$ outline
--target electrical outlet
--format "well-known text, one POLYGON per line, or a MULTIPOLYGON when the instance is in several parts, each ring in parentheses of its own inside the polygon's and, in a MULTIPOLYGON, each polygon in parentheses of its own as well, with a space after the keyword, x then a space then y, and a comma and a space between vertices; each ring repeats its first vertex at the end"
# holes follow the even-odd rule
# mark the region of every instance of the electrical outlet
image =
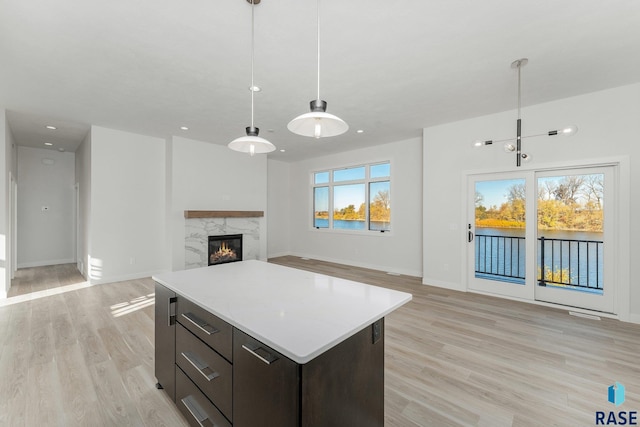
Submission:
POLYGON ((374 344, 379 341, 382 335, 382 320, 379 320, 372 324, 372 343, 374 344))

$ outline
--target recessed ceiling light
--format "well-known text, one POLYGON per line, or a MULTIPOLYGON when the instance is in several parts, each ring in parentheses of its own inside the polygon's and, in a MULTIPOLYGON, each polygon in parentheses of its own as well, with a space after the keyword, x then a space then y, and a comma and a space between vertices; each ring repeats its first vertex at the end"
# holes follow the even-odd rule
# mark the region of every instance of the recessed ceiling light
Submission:
POLYGON ((63 148, 58 148, 59 153, 60 152, 64 152, 66 150, 63 148))
POLYGON ((364 133, 364 130, 360 129, 356 130, 356 134, 357 133, 361 134, 364 133))
POLYGON ((249 90, 255 92, 260 92, 261 90, 262 89, 258 86, 254 85, 249 87, 249 90))
POLYGON ((284 149, 282 149, 279 151, 284 153, 286 150, 284 149))
POLYGON ((184 131, 189 130, 189 128, 185 126, 181 126, 180 129, 184 131))
POLYGON ((44 126, 48 129, 52 130, 56 130, 57 128, 57 127, 50 125, 49 125, 44 126))
POLYGON ((49 146, 53 146, 53 143, 49 142, 45 142, 44 145, 49 146))

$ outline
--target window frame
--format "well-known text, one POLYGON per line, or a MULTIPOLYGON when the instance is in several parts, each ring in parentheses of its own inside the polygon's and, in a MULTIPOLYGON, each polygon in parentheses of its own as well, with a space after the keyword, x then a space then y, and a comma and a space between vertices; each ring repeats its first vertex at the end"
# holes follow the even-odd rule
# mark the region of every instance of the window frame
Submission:
POLYGON ((311 202, 310 229, 321 232, 331 233, 365 235, 372 236, 390 236, 393 232, 393 215, 390 213, 389 226, 389 230, 371 230, 370 205, 371 201, 370 188, 372 183, 384 182, 388 182, 389 192, 393 195, 392 182, 393 168, 391 159, 381 160, 329 168, 324 168, 310 171, 310 192, 311 202), (364 184, 365 228, 360 230, 352 229, 333 228, 334 216, 334 187, 354 184, 364 184), (315 188, 328 187, 328 213, 329 215, 327 227, 316 227, 315 222, 315 188), (364 179, 338 181, 334 181, 334 171, 359 168, 365 167, 365 174, 364 179), (388 163, 389 167, 389 174, 383 177, 371 178, 371 167, 388 163), (315 179, 316 174, 328 172, 329 177, 328 181, 316 184, 315 179))

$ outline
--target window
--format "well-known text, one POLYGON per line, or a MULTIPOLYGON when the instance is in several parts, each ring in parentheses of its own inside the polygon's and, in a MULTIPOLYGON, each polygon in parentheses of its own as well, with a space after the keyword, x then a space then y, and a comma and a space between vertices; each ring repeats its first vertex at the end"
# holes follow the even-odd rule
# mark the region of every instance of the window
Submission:
POLYGON ((380 163, 314 172, 312 177, 313 205, 313 226, 318 229, 322 228, 343 230, 376 231, 381 232, 390 231, 391 205, 390 162, 380 163))

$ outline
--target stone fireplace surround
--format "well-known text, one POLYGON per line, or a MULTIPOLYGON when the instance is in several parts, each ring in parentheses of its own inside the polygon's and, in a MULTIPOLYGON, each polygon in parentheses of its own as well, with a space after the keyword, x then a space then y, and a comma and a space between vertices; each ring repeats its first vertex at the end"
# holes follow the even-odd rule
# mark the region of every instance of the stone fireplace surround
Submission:
POLYGON ((204 267, 208 266, 208 236, 215 235, 243 234, 243 260, 260 259, 260 231, 261 219, 264 215, 263 211, 184 211, 185 223, 185 269, 204 267))

